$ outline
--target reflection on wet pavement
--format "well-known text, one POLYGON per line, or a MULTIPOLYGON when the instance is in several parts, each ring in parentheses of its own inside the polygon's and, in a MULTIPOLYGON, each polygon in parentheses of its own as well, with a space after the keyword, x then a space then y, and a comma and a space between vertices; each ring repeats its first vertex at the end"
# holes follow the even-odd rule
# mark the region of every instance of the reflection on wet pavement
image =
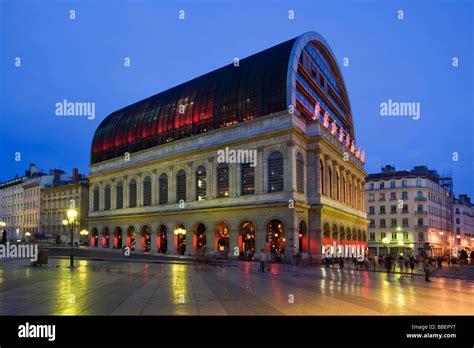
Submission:
POLYGON ((432 283, 425 283, 423 277, 403 277, 378 273, 319 268, 299 268, 283 265, 274 265, 271 273, 258 273, 258 264, 242 263, 236 266, 210 266, 100 261, 78 261, 76 270, 72 271, 67 267, 69 261, 53 259, 49 267, 32 267, 13 262, 0 264, 0 315, 256 315, 445 315, 474 315, 474 284, 462 280, 434 278, 432 283))

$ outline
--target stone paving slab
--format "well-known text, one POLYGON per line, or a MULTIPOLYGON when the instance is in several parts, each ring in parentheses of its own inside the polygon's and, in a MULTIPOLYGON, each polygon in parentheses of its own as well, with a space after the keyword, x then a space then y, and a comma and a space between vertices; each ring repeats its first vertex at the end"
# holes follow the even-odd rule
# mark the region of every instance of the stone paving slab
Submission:
POLYGON ((426 283, 421 276, 387 275, 383 273, 315 267, 302 269, 284 265, 272 265, 272 271, 263 274, 258 272, 258 264, 246 263, 237 266, 191 265, 179 264, 78 260, 76 269, 72 271, 68 268, 68 260, 50 259, 50 267, 31 267, 20 261, 0 263, 0 315, 322 315, 474 315, 474 284, 463 280, 433 277, 431 283, 426 283))

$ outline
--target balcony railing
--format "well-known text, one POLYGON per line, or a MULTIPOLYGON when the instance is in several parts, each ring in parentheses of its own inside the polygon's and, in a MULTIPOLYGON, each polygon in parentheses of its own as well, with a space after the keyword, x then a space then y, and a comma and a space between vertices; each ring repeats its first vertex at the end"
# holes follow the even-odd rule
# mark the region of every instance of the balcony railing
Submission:
POLYGON ((417 225, 416 224, 415 229, 420 230, 424 230, 428 229, 428 226, 426 225, 417 225))
POLYGON ((429 214, 427 213, 429 212, 422 210, 416 210, 415 213, 415 215, 420 216, 429 214))
POLYGON ((427 199, 426 197, 422 196, 415 196, 415 201, 425 202, 427 199))

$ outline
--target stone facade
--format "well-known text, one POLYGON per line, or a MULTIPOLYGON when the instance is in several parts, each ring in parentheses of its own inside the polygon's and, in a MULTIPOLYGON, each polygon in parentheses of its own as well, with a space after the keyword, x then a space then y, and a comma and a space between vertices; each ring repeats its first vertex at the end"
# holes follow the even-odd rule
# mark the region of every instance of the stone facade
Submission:
POLYGON ((177 253, 178 238, 174 233, 180 225, 186 230, 186 255, 193 255, 206 244, 207 253, 219 253, 220 227, 226 225, 229 240, 223 251, 229 258, 245 251, 244 241, 248 235, 255 240, 255 250, 268 249, 277 244, 283 249, 284 259, 290 263, 299 252, 306 252, 315 260, 320 260, 323 251, 346 254, 364 253, 367 225, 363 195, 365 173, 361 162, 318 121, 307 123, 294 115, 283 112, 177 141, 161 146, 91 165, 90 172, 89 230, 91 234, 91 245, 99 247, 117 247, 134 244, 134 251, 177 253), (257 150, 257 162, 254 171, 254 194, 242 195, 241 164, 230 163, 228 170, 229 179, 228 196, 217 198, 217 185, 218 151, 227 148, 237 150, 257 150), (276 151, 283 157, 282 189, 271 193, 272 175, 269 160, 276 151), (186 199, 180 202, 177 198, 177 174, 181 169, 186 172, 186 199), (200 178, 196 175, 199 167, 205 167, 206 199, 198 199, 196 191, 200 178), (164 173, 167 177, 168 202, 160 204, 159 179, 164 173), (123 186, 123 208, 117 208, 117 193, 123 186), (130 194, 135 197, 135 188, 130 191, 131 182, 136 183, 136 206, 130 205, 130 194), (151 182, 151 197, 147 198, 150 185, 144 186, 144 181, 151 182), (158 232, 165 231, 166 239, 158 232), (273 232, 279 237, 273 240, 273 232), (200 238, 204 226, 205 234, 200 238), (298 180, 304 184, 298 187, 298 180))

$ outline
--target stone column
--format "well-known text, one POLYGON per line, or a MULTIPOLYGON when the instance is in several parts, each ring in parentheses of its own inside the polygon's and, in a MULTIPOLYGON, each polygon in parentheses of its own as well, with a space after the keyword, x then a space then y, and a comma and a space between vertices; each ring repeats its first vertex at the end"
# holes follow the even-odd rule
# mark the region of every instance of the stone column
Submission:
POLYGON ((288 228, 285 234, 285 249, 284 247, 285 253, 284 262, 287 263, 293 263, 296 261, 295 256, 297 253, 297 247, 298 247, 297 243, 299 239, 298 234, 298 228, 294 228, 292 225, 291 228, 288 228))
POLYGON ((257 147, 257 165, 255 168, 255 194, 262 194, 266 192, 268 184, 267 183, 268 178, 267 177, 267 163, 265 160, 266 156, 266 152, 264 147, 257 147))
POLYGON ((241 185, 241 179, 240 174, 241 164, 229 164, 229 197, 236 197, 241 195, 240 189, 241 185))
POLYGON ((317 264, 321 263, 322 257, 322 243, 323 239, 322 238, 322 230, 318 228, 312 228, 308 230, 308 237, 309 247, 310 259, 311 263, 317 263, 317 264))
POLYGON ((143 205, 143 192, 142 177, 141 173, 139 173, 136 178, 137 190, 137 207, 142 207, 143 205))
POLYGON ((206 249, 208 256, 210 256, 214 254, 215 250, 214 244, 215 232, 212 228, 207 230, 206 231, 206 249))
POLYGON ((167 224, 169 225, 166 225, 167 229, 167 253, 171 255, 175 254, 176 252, 174 244, 174 237, 175 239, 174 231, 174 227, 175 226, 167 224))
POLYGON ((124 208, 128 208, 129 206, 129 199, 128 176, 126 175, 124 176, 123 189, 123 201, 124 199, 123 206, 124 208))
POLYGON ((296 192, 297 190, 296 176, 295 153, 295 142, 291 140, 287 142, 286 158, 286 162, 284 165, 284 176, 285 180, 284 185, 284 191, 291 191, 296 192))
MULTIPOLYGON (((157 239, 159 236, 158 225, 156 224, 150 224, 151 232, 151 237, 150 235, 151 241, 151 249, 150 253, 153 254, 157 254, 158 250, 157 243, 157 239)), ((152 182, 154 183, 154 179, 152 182)))
POLYGON ((195 256, 194 243, 194 226, 190 225, 192 226, 186 226, 186 248, 185 255, 195 256))
MULTIPOLYGON (((229 234, 229 253, 227 257, 236 259, 239 256, 235 256, 234 253, 236 247, 239 247, 238 244, 239 232, 239 226, 236 226, 232 229, 230 229, 229 234)), ((239 248, 238 251, 239 255, 242 250, 239 248)))
POLYGON ((151 177, 151 206, 154 206, 158 204, 158 188, 157 171, 155 168, 152 172, 151 177))
POLYGON ((115 210, 116 208, 116 182, 115 178, 113 178, 111 179, 110 188, 110 210, 115 210))
POLYGON ((186 172, 187 173, 186 180, 186 202, 190 202, 196 199, 196 192, 194 183, 195 179, 195 174, 194 169, 191 162, 190 161, 187 165, 186 172))
POLYGON ((207 162, 207 176, 206 181, 207 179, 206 185, 207 195, 208 199, 211 199, 216 198, 217 194, 216 179, 216 169, 215 165, 214 160, 213 158, 209 158, 207 162))

